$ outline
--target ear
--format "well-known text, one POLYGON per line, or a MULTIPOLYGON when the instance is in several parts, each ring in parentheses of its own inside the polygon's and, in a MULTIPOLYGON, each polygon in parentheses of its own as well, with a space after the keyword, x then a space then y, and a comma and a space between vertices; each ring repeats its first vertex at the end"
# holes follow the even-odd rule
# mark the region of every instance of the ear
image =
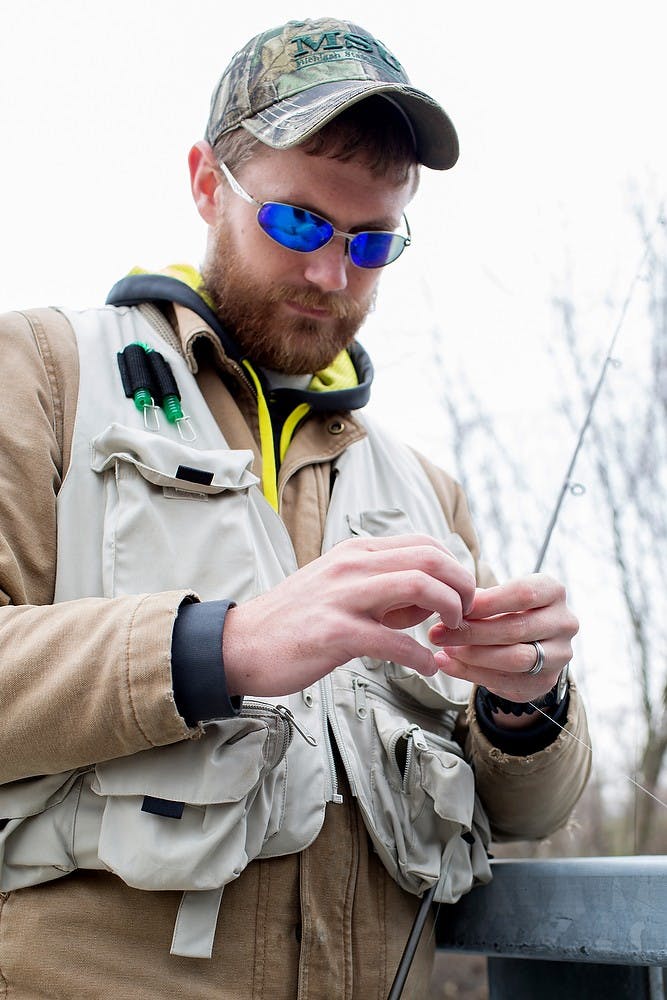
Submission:
POLYGON ((188 159, 192 194, 199 213, 203 220, 209 225, 213 225, 217 218, 218 209, 215 195, 217 189, 221 182, 221 174, 212 149, 208 142, 203 140, 196 143, 190 151, 188 159))

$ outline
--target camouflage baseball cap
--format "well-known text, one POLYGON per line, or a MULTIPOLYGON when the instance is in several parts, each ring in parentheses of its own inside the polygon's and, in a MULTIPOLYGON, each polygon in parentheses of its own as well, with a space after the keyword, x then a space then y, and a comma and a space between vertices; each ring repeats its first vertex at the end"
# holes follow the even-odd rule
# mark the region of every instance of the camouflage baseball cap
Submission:
POLYGON ((328 18, 293 21, 255 36, 233 58, 223 74, 212 96, 206 139, 212 145, 225 133, 242 126, 263 143, 277 149, 285 149, 299 144, 346 108, 373 94, 383 94, 402 110, 413 132, 418 161, 433 169, 447 169, 454 165, 458 157, 458 139, 453 125, 442 107, 427 94, 412 87, 402 66, 384 44, 355 23, 328 18))

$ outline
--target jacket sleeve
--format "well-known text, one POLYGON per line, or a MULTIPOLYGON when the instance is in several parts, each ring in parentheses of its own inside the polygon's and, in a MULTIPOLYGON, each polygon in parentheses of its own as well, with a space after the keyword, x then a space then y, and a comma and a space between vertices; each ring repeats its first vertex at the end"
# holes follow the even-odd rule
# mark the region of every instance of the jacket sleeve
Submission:
POLYGON ((175 706, 171 675, 171 637, 178 610, 184 601, 198 599, 190 590, 110 599, 89 598, 53 605, 57 548, 56 499, 67 457, 67 434, 62 429, 73 421, 78 385, 78 370, 74 334, 60 314, 44 310, 27 317, 17 312, 0 318, 0 384, 5 418, 0 422, 0 707, 0 783, 36 774, 52 773, 191 737, 199 730, 189 727, 175 706))
POLYGON ((565 825, 587 782, 591 766, 590 740, 584 708, 575 683, 571 680, 567 720, 557 739, 543 750, 528 756, 511 756, 492 745, 482 732, 475 717, 474 698, 470 703, 467 715, 468 729, 465 750, 474 770, 477 790, 489 817, 494 838, 498 841, 513 840, 536 840, 546 837, 565 825))
MULTIPOLYGON (((591 764, 590 740, 584 708, 575 683, 571 681, 567 719, 558 737, 543 749, 531 754, 510 755, 492 744, 480 727, 475 708, 475 689, 472 693, 461 735, 466 755, 474 770, 477 792, 485 808, 495 840, 542 839, 565 825, 588 780, 591 764)), ((480 561, 479 547, 466 500, 460 485, 445 473, 419 455, 451 526, 463 538, 475 559, 479 587, 491 586, 496 582, 492 571, 480 561)))

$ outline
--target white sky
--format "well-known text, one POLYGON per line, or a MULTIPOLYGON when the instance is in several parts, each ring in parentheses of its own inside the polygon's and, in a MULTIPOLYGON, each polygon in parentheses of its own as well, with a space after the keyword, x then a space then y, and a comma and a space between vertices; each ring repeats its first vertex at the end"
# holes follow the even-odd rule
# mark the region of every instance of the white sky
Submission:
MULTIPOLYGON (((460 162, 451 172, 424 172, 421 190, 409 213, 415 242, 382 288, 377 312, 362 338, 379 368, 398 369, 396 386, 389 373, 385 392, 390 400, 409 375, 418 383, 429 373, 419 352, 421 332, 436 325, 443 331, 448 355, 474 364, 478 383, 486 386, 499 412, 540 409, 550 392, 546 348, 554 330, 548 300, 568 271, 590 323, 591 355, 606 339, 615 306, 635 270, 640 250, 630 216, 633 184, 655 205, 666 175, 664 36, 667 23, 665 0, 568 0, 549 6, 532 2, 422 3, 400 5, 374 0, 360 4, 341 3, 335 13, 359 20, 398 53, 414 83, 436 96, 450 113, 460 134, 460 162)), ((258 30, 293 17, 323 13, 310 4, 257 1, 244 6, 197 0, 120 0, 104 5, 78 0, 25 0, 20 4, 0 0, 1 222, 0 309, 42 304, 88 305, 102 301, 113 282, 135 264, 156 269, 173 260, 201 261, 204 228, 191 203, 186 171, 186 150, 203 134, 210 93, 230 54, 258 30)))
MULTIPOLYGON (((256 0, 244 5, 207 0, 117 0, 107 5, 81 0, 0 0, 0 310, 49 304, 80 306, 102 303, 111 285, 136 263, 155 270, 172 261, 201 262, 205 229, 190 200, 186 159, 189 146, 203 135, 211 89, 234 51, 256 32, 291 18, 334 14, 360 23, 393 49, 416 85, 436 97, 451 115, 461 138, 461 160, 451 172, 424 172, 421 189, 409 213, 415 241, 381 286, 378 306, 361 338, 379 372, 373 407, 406 438, 447 465, 449 441, 428 356, 429 334, 436 327, 454 371, 462 367, 486 397, 509 443, 534 469, 535 488, 554 501, 573 442, 557 431, 550 406, 559 389, 547 349, 556 329, 549 298, 568 281, 578 299, 593 379, 642 251, 630 213, 636 194, 655 215, 667 178, 667 130, 665 124, 667 8, 663 0, 566 0, 548 5, 524 0, 398 4, 385 0, 325 5, 256 0), (550 441, 549 461, 544 460, 544 440, 550 441)), ((632 313, 618 351, 630 359, 634 332, 632 313)), ((587 579, 597 571, 583 560, 574 572, 587 579)))

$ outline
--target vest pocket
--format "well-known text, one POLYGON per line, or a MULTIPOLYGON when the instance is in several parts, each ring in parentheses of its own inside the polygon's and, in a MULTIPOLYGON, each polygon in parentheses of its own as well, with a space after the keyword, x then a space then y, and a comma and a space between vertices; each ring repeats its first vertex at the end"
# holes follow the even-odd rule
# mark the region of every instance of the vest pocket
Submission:
POLYGON ((251 532, 252 514, 249 503, 249 490, 259 481, 250 470, 252 459, 251 451, 201 450, 145 430, 112 424, 91 443, 91 466, 104 480, 103 573, 104 596, 194 588, 203 599, 230 598, 239 601, 258 593, 257 560, 251 532))
POLYGON ((371 813, 379 846, 379 853, 388 869, 402 886, 412 892, 420 894, 433 884, 438 883, 436 899, 442 902, 454 902, 469 889, 475 880, 487 881, 489 871, 485 848, 488 843, 488 832, 483 815, 477 808, 472 770, 457 751, 456 744, 385 708, 375 705, 372 709, 370 796, 371 813))
POLYGON ((250 860, 259 854, 266 840, 278 832, 283 822, 286 773, 284 757, 292 737, 292 723, 273 705, 266 703, 258 713, 208 723, 203 737, 97 765, 93 791, 106 798, 99 840, 99 859, 129 885, 143 889, 216 889, 237 877, 250 860))
POLYGON ((72 836, 75 825, 79 795, 83 778, 81 771, 71 771, 60 774, 48 775, 13 782, 0 787, 0 815, 4 821, 0 824, 0 889, 7 891, 58 878, 74 869, 76 865, 72 853, 72 836))

